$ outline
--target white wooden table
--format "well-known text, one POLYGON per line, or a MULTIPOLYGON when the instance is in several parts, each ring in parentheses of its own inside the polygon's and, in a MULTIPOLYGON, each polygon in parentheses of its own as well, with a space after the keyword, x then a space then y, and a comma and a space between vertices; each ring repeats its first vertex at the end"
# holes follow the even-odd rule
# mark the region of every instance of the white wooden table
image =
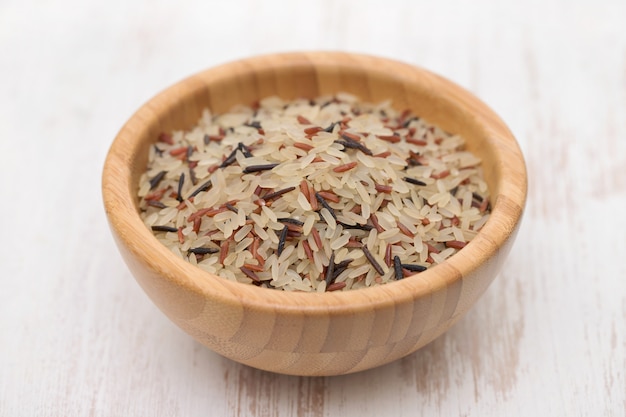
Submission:
POLYGON ((405 0, 292 2, 275 0, 210 2, 34 0, 1 0, 0 5, 0 177, 2 248, 0 255, 0 415, 5 416, 397 416, 433 415, 492 416, 625 416, 626 405, 626 2, 534 0, 511 4, 494 0, 423 2, 405 0), (444 336, 407 358, 373 370, 343 377, 301 378, 271 374, 236 364, 205 349, 169 322, 145 296, 122 262, 109 233, 100 198, 100 171, 108 148, 118 129, 137 107, 161 89, 200 69, 253 54, 302 49, 335 49, 381 55, 428 67, 473 91, 499 113, 519 139, 529 168, 529 199, 521 232, 503 271, 472 311, 444 336))

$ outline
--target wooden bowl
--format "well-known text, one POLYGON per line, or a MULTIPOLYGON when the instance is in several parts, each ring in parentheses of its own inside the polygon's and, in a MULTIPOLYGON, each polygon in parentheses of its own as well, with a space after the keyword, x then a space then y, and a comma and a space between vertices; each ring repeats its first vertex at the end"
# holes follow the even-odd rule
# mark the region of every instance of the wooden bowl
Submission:
POLYGON ((513 136, 504 123, 484 104, 465 90, 430 72, 391 60, 347 53, 308 52, 262 56, 230 63, 199 73, 165 90, 140 108, 123 127, 111 147, 103 170, 103 198, 111 229, 121 253, 139 283, 154 302, 170 319, 200 342, 221 355, 260 369, 294 375, 332 375, 350 373, 378 366, 410 354, 445 332, 474 304, 492 281, 504 262, 516 234, 525 204, 527 181, 523 156, 513 136), (448 131, 461 134, 466 140, 468 149, 482 158, 484 171, 492 196, 492 216, 478 235, 462 250, 443 263, 410 278, 380 286, 343 292, 313 293, 283 292, 229 281, 203 271, 177 257, 158 241, 140 219, 136 194, 139 178, 147 163, 148 148, 162 132, 193 127, 206 106, 217 112, 228 111, 234 104, 247 104, 270 95, 278 95, 286 99, 324 95, 341 91, 352 93, 371 103, 391 98, 398 109, 410 108, 416 114, 448 131))

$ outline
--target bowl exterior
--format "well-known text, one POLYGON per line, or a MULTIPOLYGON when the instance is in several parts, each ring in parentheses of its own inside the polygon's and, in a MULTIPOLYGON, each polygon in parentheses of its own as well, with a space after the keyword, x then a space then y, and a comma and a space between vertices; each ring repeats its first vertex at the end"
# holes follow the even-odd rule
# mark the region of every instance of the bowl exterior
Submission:
POLYGON ((140 285, 159 308, 175 323, 200 342, 221 355, 257 368, 292 375, 336 375, 364 370, 393 361, 417 350, 443 333, 467 312, 494 279, 504 262, 519 227, 526 196, 526 172, 520 150, 508 129, 489 108, 463 89, 427 71, 386 59, 338 53, 303 53, 274 55, 243 60, 200 73, 164 91, 141 108, 121 130, 108 155, 103 174, 103 197, 110 226, 120 252, 140 285), (139 218, 136 194, 138 178, 145 165, 147 149, 160 132, 193 126, 205 106, 222 112, 235 104, 252 101, 274 94, 290 97, 319 95, 339 91, 351 92, 368 101, 391 98, 401 107, 408 107, 443 127, 468 137, 469 147, 482 156, 494 200, 492 217, 474 240, 449 260, 425 272, 392 284, 360 290, 319 294, 286 293, 232 282, 206 273, 176 257, 157 241, 139 218))
POLYGON ((338 314, 329 309, 326 313, 301 311, 295 314, 276 314, 270 311, 212 300, 202 292, 195 291, 172 280, 164 279, 162 274, 147 265, 132 254, 114 231, 119 249, 135 278, 155 304, 178 326, 208 348, 228 358, 259 369, 292 375, 321 376, 345 374, 369 369, 394 361, 418 350, 445 332, 465 314, 485 291, 501 268, 512 245, 515 233, 491 258, 470 274, 456 280, 458 271, 449 270, 450 282, 438 288, 431 288, 424 294, 404 302, 393 303, 369 310, 338 314))

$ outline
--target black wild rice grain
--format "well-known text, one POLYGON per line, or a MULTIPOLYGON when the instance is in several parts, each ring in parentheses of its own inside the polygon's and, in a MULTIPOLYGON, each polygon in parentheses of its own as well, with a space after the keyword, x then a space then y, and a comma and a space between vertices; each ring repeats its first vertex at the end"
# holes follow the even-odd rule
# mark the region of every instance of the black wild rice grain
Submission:
POLYGON ((185 174, 183 173, 181 173, 178 184, 177 195, 176 199, 180 202, 184 201, 183 200, 182 193, 183 184, 184 186, 185 174))
POLYGON ((400 280, 403 278, 403 274, 401 262, 400 258, 396 255, 393 259, 394 269, 395 278, 396 280, 400 280))
POLYGON ((268 194, 262 197, 262 199, 267 201, 278 197, 288 192, 292 191, 296 189, 296 187, 292 186, 293 187, 288 187, 268 194))
POLYGON ((190 248, 187 252, 199 255, 212 254, 218 253, 221 249, 215 248, 195 247, 197 248, 190 248))
MULTIPOLYGON (((339 122, 333 122, 327 127, 322 130, 328 133, 332 133, 335 127, 338 123, 339 122)), ((330 104, 330 103, 331 102, 327 103, 330 104)))
POLYGON ((150 227, 153 231, 162 232, 178 232, 178 229, 174 227, 162 225, 154 225, 150 227))
POLYGON ((370 263, 374 268, 379 275, 384 275, 384 271, 380 264, 378 263, 369 250, 366 245, 363 245, 361 249, 370 263))
POLYGON ((345 141, 336 140, 333 142, 343 145, 345 149, 354 149, 359 150, 365 154, 371 156, 373 155, 373 152, 368 148, 364 145, 346 136, 344 136, 345 141))
POLYGON ((303 226, 304 224, 305 223, 296 219, 290 218, 277 218, 278 222, 284 223, 288 223, 293 224, 299 226, 303 226))
POLYGON ((279 238, 279 241, 277 249, 277 255, 280 257, 284 249, 285 242, 287 237, 288 230, 289 230, 287 226, 285 225, 281 231, 279 238))
POLYGON ((353 260, 354 259, 344 259, 346 260, 342 261, 334 266, 334 271, 332 280, 335 280, 340 274, 346 270, 348 266, 353 260))
POLYGON ((422 272, 426 270, 428 268, 427 267, 415 264, 401 264, 401 267, 410 271, 415 272, 422 272))
POLYGON ((329 263, 326 270, 325 281, 327 286, 331 284, 333 280, 333 277, 335 265, 334 261, 335 255, 334 251, 329 258, 329 263))
POLYGON ((204 192, 209 190, 212 186, 212 181, 210 180, 208 180, 199 187, 188 196, 188 199, 192 197, 194 197, 201 192, 204 192))
POLYGON ((239 147, 234 148, 231 153, 226 158, 219 167, 220 168, 224 168, 232 164, 236 161, 236 153, 239 149, 240 151, 239 147))
POLYGON ((260 122, 258 121, 252 121, 250 122, 244 123, 244 126, 253 127, 251 128, 261 129, 262 127, 260 122))
POLYGON ((344 229, 355 229, 367 231, 371 231, 374 227, 368 224, 359 224, 351 225, 338 221, 337 223, 341 225, 344 229))
POLYGON ((427 184, 421 181, 414 178, 409 177, 405 177, 402 179, 407 182, 412 184, 422 186, 426 186, 427 184))
POLYGON ((166 171, 160 171, 159 173, 155 175, 152 179, 149 180, 150 188, 150 190, 152 190, 157 187, 159 183, 160 183, 167 173, 166 171))
POLYGON ((363 144, 357 142, 357 149, 369 156, 373 156, 373 152, 363 144))
POLYGON ((195 175, 195 171, 193 168, 189 168, 190 178, 191 181, 193 186, 197 185, 198 180, 196 174, 195 175))
POLYGON ((246 167, 243 171, 245 174, 263 171, 268 170, 270 170, 279 165, 277 162, 273 164, 253 165, 246 167))
POLYGON ((241 151, 246 158, 253 157, 253 155, 250 150, 246 145, 241 142, 239 142, 238 147, 239 151, 240 149, 241 151))
POLYGON ((331 215, 336 221, 337 217, 334 210, 321 195, 317 192, 315 192, 315 196, 319 203, 330 212, 331 215))

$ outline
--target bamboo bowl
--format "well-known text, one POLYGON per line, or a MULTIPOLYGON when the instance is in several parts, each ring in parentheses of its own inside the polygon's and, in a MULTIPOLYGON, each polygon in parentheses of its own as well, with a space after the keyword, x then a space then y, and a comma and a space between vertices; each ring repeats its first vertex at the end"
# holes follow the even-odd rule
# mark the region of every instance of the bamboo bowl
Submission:
POLYGON ((122 128, 111 147, 103 170, 103 199, 112 232, 122 255, 136 279, 156 305, 175 323, 200 342, 221 355, 260 369, 295 375, 337 375, 368 369, 393 361, 417 350, 449 329, 482 295, 503 264, 516 234, 525 204, 527 181, 523 156, 512 134, 501 120, 484 104, 465 90, 430 72, 391 60, 343 53, 312 52, 263 56, 234 62, 201 72, 165 90, 140 108, 122 128), (415 276, 381 286, 342 292, 316 293, 283 292, 229 281, 206 272, 178 258, 156 239, 140 219, 136 194, 139 177, 146 166, 148 149, 160 133, 193 127, 205 107, 217 112, 227 111, 236 104, 247 104, 270 95, 278 95, 286 99, 330 94, 339 91, 353 93, 365 101, 376 102, 391 98, 398 109, 410 108, 417 115, 445 129, 465 137, 468 149, 482 158, 485 176, 491 191, 492 216, 481 231, 465 248, 445 262, 415 276))

